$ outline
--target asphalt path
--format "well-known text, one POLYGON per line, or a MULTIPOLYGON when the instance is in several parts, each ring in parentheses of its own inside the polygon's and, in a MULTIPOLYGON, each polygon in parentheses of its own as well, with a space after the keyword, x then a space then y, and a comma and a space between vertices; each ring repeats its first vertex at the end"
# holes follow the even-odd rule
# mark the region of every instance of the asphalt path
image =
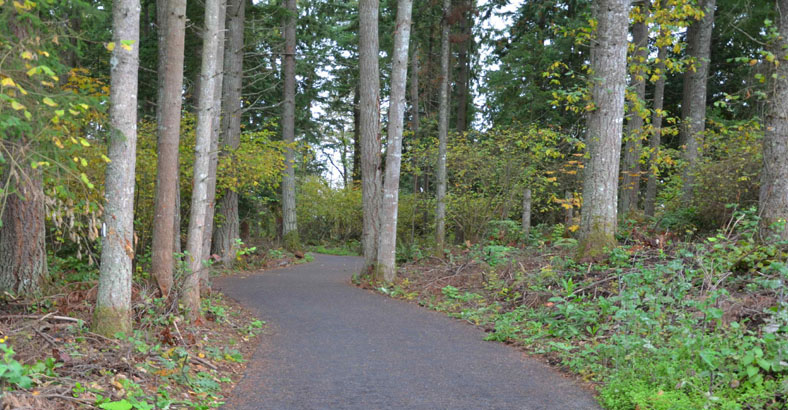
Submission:
POLYGON ((216 282, 216 288, 254 310, 270 324, 242 379, 223 409, 499 409, 599 409, 591 393, 544 364, 504 344, 483 341, 484 333, 471 325, 407 302, 393 299, 351 286, 350 277, 361 268, 361 258, 317 255, 314 262, 262 273, 222 278, 216 282))

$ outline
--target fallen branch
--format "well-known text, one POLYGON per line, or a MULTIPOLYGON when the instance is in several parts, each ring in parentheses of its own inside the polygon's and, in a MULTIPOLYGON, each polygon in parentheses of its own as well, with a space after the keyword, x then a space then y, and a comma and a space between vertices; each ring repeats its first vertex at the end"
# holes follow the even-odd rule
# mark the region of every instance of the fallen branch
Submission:
POLYGON ((34 319, 39 321, 48 320, 66 321, 71 322, 78 323, 83 321, 80 319, 64 316, 58 316, 50 314, 41 316, 37 315, 0 315, 0 320, 5 319, 34 319))

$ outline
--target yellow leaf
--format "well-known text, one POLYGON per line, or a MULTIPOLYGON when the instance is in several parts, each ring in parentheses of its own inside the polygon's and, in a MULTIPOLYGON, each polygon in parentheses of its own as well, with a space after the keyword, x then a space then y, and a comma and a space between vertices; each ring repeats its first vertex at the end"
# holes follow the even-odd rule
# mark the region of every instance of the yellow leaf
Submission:
POLYGON ((51 98, 47 97, 46 97, 41 101, 48 106, 52 107, 56 107, 57 105, 51 98))
POLYGON ((54 136, 53 141, 58 148, 63 149, 64 149, 64 145, 62 143, 59 138, 55 137, 54 136))
POLYGON ((83 167, 87 167, 88 163, 86 159, 84 158, 80 158, 80 162, 83 167))
POLYGON ((49 57, 49 53, 47 51, 39 50, 38 49, 38 53, 41 55, 46 56, 44 57, 49 57))
POLYGON ((21 53, 21 57, 26 60, 32 60, 34 57, 32 53, 28 51, 25 51, 21 53))
POLYGON ((576 232, 579 228, 579 226, 577 225, 573 225, 566 228, 571 232, 576 232))
POLYGON ((110 42, 106 44, 106 49, 111 52, 113 51, 115 47, 115 43, 114 42, 110 42))
POLYGON ((15 87, 16 85, 14 81, 9 77, 5 77, 0 81, 0 85, 5 86, 11 87, 15 87))
POLYGON ((79 138, 79 143, 85 147, 90 147, 90 143, 84 138, 79 138))
POLYGON ((12 101, 11 104, 12 108, 17 111, 21 110, 25 108, 24 105, 23 105, 16 101, 12 101))

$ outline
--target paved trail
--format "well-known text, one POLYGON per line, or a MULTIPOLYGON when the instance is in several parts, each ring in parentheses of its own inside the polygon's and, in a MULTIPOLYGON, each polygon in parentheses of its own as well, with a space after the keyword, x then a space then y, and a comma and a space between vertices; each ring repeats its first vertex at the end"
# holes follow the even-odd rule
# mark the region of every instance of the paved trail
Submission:
POLYGON ((250 362, 245 375, 224 408, 229 409, 497 409, 599 409, 598 405, 589 393, 540 362, 526 358, 518 351, 503 344, 483 341, 484 333, 472 326, 409 303, 395 300, 350 286, 349 279, 361 266, 360 258, 317 255, 313 263, 242 277, 232 277, 219 280, 216 287, 256 311, 271 324, 262 344, 250 362))

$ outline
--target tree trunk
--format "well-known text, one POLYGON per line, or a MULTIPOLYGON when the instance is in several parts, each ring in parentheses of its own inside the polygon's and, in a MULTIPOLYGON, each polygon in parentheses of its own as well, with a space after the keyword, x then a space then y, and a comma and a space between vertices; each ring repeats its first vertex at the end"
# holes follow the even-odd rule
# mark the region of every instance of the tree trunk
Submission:
POLYGON ((619 160, 623 127, 624 105, 624 97, 626 86, 627 30, 629 18, 630 0, 601 0, 595 3, 594 12, 598 25, 591 50, 592 94, 594 110, 587 115, 587 134, 586 143, 590 158, 585 168, 579 252, 581 257, 597 258, 606 250, 616 245, 615 234, 617 219, 617 199, 619 160))
POLYGON ((360 88, 357 83, 354 93, 353 106, 354 131, 353 152, 352 181, 354 185, 361 183, 361 142, 360 119, 360 88))
POLYGON ((530 188, 525 188, 523 193, 522 208, 522 214, 521 227, 525 241, 527 242, 529 237, 531 226, 532 195, 532 192, 530 188))
POLYGON ((203 255, 203 238, 208 207, 208 194, 210 175, 210 161, 214 113, 219 107, 214 106, 218 72, 218 53, 220 39, 219 22, 222 5, 222 0, 206 0, 205 9, 205 25, 203 33, 203 41, 199 95, 198 100, 199 104, 195 137, 195 153, 191 208, 186 249, 188 253, 188 262, 189 270, 184 284, 183 303, 188 318, 193 321, 198 321, 201 315, 200 308, 200 280, 203 268, 203 260, 207 255, 203 255))
POLYGON ((406 102, 406 93, 408 62, 408 54, 411 26, 412 0, 398 0, 397 7, 397 15, 394 39, 390 102, 388 124, 388 140, 384 184, 380 215, 381 224, 377 260, 378 274, 382 274, 382 279, 387 282, 393 281, 396 275, 396 246, 398 199, 401 163, 402 140, 406 102))
MULTIPOLYGON (((212 259, 211 246, 213 236, 214 218, 216 203, 216 191, 221 120, 222 106, 222 94, 224 75, 224 50, 226 7, 226 0, 222 0, 220 6, 220 12, 218 20, 219 27, 218 29, 219 37, 216 55, 217 57, 216 77, 212 104, 215 108, 212 112, 210 159, 205 226, 203 236, 203 245, 202 253, 205 259, 212 259)), ((211 291, 210 269, 203 269, 201 273, 201 290, 211 291)))
MULTIPOLYGON (((43 187, 43 176, 40 170, 34 170, 30 164, 31 151, 35 149, 24 137, 17 141, 7 141, 5 135, 0 138, 0 146, 12 159, 6 158, 6 165, 0 168, 0 254, 0 290, 23 295, 35 294, 41 291, 42 283, 48 276, 47 258, 45 240, 46 233, 45 218, 45 197, 43 187), (10 168, 13 163, 20 164, 17 169, 10 168)), ((32 29, 23 23, 19 24, 13 15, 6 20, 11 25, 10 30, 21 42, 30 37, 32 29)))
POLYGON ((163 297, 167 298, 173 285, 173 271, 174 267, 173 246, 175 233, 174 224, 176 210, 176 193, 178 189, 180 122, 181 118, 186 10, 186 0, 158 0, 157 10, 159 25, 159 86, 157 104, 157 127, 158 141, 157 174, 153 226, 151 271, 157 282, 163 297))
POLYGON ((473 39, 472 31, 473 23, 473 0, 465 0, 465 3, 461 5, 464 15, 460 20, 460 33, 462 37, 460 43, 458 59, 459 71, 456 84, 457 90, 456 132, 461 133, 468 129, 468 109, 470 69, 470 50, 472 49, 473 39))
POLYGON ((775 61, 779 62, 774 83, 771 108, 767 117, 763 145, 763 168, 759 200, 762 232, 767 237, 772 234, 778 235, 781 240, 788 240, 788 180, 788 65, 785 60, 788 55, 788 0, 779 0, 777 4, 779 20, 779 36, 774 45, 773 50, 776 57, 775 61), (782 227, 774 224, 782 221, 782 227))
POLYGON ((443 0, 443 12, 441 42, 441 73, 439 93, 439 129, 438 133, 439 141, 439 148, 437 166, 437 192, 436 199, 437 203, 436 212, 436 251, 442 254, 444 246, 446 234, 445 229, 446 206, 447 176, 446 165, 448 130, 448 111, 449 107, 448 94, 449 61, 450 53, 448 14, 451 4, 451 0, 443 0))
POLYGON ((568 206, 565 209, 565 226, 568 227, 572 225, 574 217, 574 204, 573 206, 574 195, 572 191, 567 190, 565 193, 565 200, 568 206))
POLYGON ((716 4, 716 0, 699 0, 699 6, 705 13, 701 19, 691 24, 687 31, 687 55, 694 59, 694 64, 685 71, 684 78, 682 102, 682 123, 680 129, 686 166, 683 176, 683 182, 682 195, 684 203, 688 204, 692 201, 695 169, 700 155, 701 144, 700 139, 705 128, 708 71, 711 53, 711 40, 716 4))
MULTIPOLYGON (((285 2, 288 13, 285 24, 285 52, 283 60, 284 94, 283 114, 282 121, 283 139, 287 144, 293 144, 295 140, 295 61, 297 9, 296 0, 286 0, 285 2)), ((286 148, 285 155, 285 171, 283 176, 282 189, 283 237, 285 247, 292 250, 297 249, 299 245, 296 216, 295 179, 294 165, 295 157, 295 150, 291 145, 286 148)))
POLYGON ((658 170, 656 164, 661 143, 661 138, 663 115, 662 111, 664 106, 665 76, 667 52, 667 46, 660 46, 658 52, 656 70, 655 72, 659 77, 655 84, 653 105, 652 122, 652 127, 653 131, 649 143, 650 155, 649 164, 649 168, 644 209, 646 216, 653 217, 655 213, 655 209, 657 190, 657 184, 658 170))
POLYGON ((108 156, 111 161, 106 167, 104 221, 106 228, 106 235, 103 239, 97 299, 92 326, 94 332, 111 338, 118 332, 128 333, 132 330, 131 313, 131 290, 134 237, 133 215, 137 132, 137 92, 139 57, 139 32, 140 0, 118 0, 113 5, 113 40, 116 45, 112 53, 110 104, 110 132, 108 144, 108 156))
POLYGON ((411 128, 414 133, 414 137, 417 134, 420 127, 419 96, 419 59, 418 50, 414 47, 412 50, 411 73, 410 93, 411 101, 411 128))
MULTIPOLYGON (((16 177, 13 186, 17 193, 5 194, 5 207, 0 209, 2 216, 2 224, 0 230, 0 292, 9 292, 20 295, 28 295, 40 293, 43 282, 48 278, 47 258, 45 242, 45 207, 42 174, 28 165, 27 153, 22 151, 18 162, 22 168, 15 170, 16 177)), ((8 176, 2 175, 0 191, 7 192, 8 187, 4 185, 8 176)), ((9 145, 5 148, 11 152, 18 151, 9 145)), ((12 172, 6 166, 5 173, 12 172)), ((4 197, 0 196, 0 202, 4 197)))
MULTIPOLYGON (((228 40, 226 45, 224 58, 225 78, 223 82, 223 105, 225 113, 222 118, 221 135, 222 145, 232 153, 239 147, 241 131, 243 59, 244 42, 245 0, 229 0, 227 6, 227 20, 228 40)), ((231 268, 235 259, 235 241, 239 236, 238 196, 234 190, 226 188, 217 207, 222 224, 216 227, 214 232, 213 245, 215 253, 220 257, 223 264, 226 268, 231 268)))
POLYGON ((359 124, 361 144, 362 194, 363 221, 362 246, 365 263, 364 272, 368 272, 373 266, 377 257, 377 245, 379 229, 379 216, 381 189, 380 97, 378 24, 379 6, 378 0, 359 0, 360 27, 359 40, 359 60, 360 72, 359 107, 360 111, 359 124))
POLYGON ((648 5, 644 2, 639 2, 641 18, 632 24, 632 36, 635 49, 632 55, 632 62, 630 70, 631 81, 635 94, 636 101, 631 102, 628 122, 625 134, 624 163, 621 170, 623 174, 620 197, 620 206, 619 210, 624 216, 637 210, 640 187, 640 160, 642 149, 644 120, 640 113, 640 108, 645 106, 646 80, 647 74, 646 67, 648 55, 648 28, 646 22, 648 11, 648 5))

